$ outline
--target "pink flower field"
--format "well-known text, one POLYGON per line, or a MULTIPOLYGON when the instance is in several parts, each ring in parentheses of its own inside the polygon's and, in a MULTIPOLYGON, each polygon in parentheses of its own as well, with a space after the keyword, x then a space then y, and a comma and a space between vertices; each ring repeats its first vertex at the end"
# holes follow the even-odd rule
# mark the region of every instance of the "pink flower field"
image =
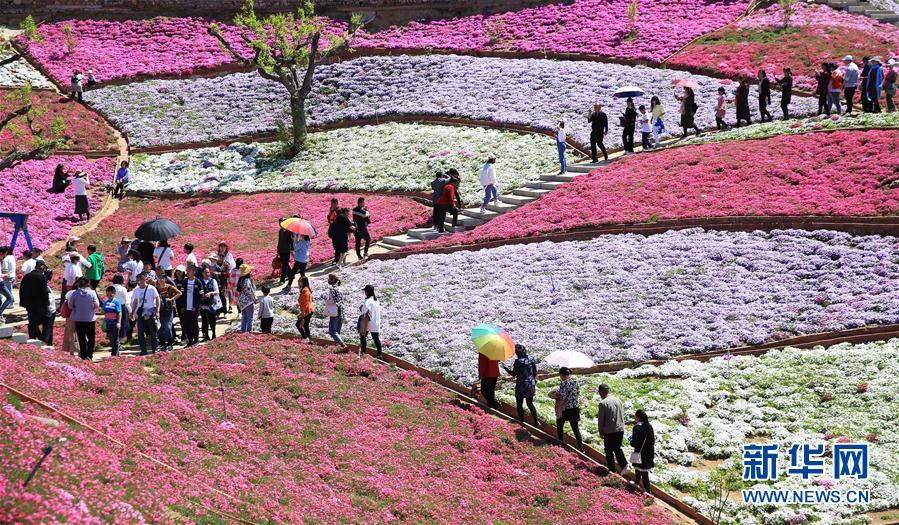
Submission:
MULTIPOLYGON (((56 165, 60 162, 71 175, 78 171, 87 173, 93 187, 93 191, 89 198, 92 211, 96 211, 102 206, 102 190, 97 187, 110 183, 112 179, 115 159, 111 158, 104 158, 93 160, 80 156, 54 156, 47 159, 27 161, 13 168, 0 172, 0 190, 5 196, 5 202, 0 209, 11 212, 22 213, 29 213, 28 226, 33 243, 45 249, 53 242, 64 239, 68 236, 71 227, 77 224, 77 217, 74 213, 74 194, 71 186, 62 194, 51 193, 47 191, 51 186, 56 165)), ((4 219, 0 224, 0 237, 10 241, 12 233, 12 223, 4 219)), ((24 237, 20 235, 16 248, 17 254, 27 248, 24 237)))
POLYGON ((21 523, 72 522, 227 522, 222 513, 259 523, 378 523, 396 521, 415 523, 490 523, 514 518, 523 522, 658 525, 671 522, 659 507, 645 507, 641 497, 613 487, 614 480, 597 476, 589 465, 557 447, 536 445, 515 426, 456 401, 453 395, 417 375, 346 354, 338 355, 291 340, 255 335, 226 336, 196 352, 178 352, 147 359, 112 358, 100 364, 85 363, 56 351, 26 350, 0 342, 0 376, 14 388, 90 425, 127 446, 124 450, 103 437, 73 426, 52 424, 59 415, 4 392, 0 414, 0 495, 0 521, 21 523), (47 440, 69 438, 58 445, 26 491, 20 485, 47 440), (178 469, 178 474, 147 464, 137 451, 178 469))
MULTIPOLYGON (((331 197, 337 197, 342 205, 353 208, 359 195, 344 193, 258 193, 260 194, 180 198, 124 199, 119 209, 83 238, 84 243, 93 243, 109 258, 123 236, 132 236, 142 222, 158 217, 170 218, 182 227, 182 233, 171 243, 175 248, 177 262, 183 262, 182 244, 186 242, 194 243, 198 257, 213 250, 220 240, 228 240, 235 255, 256 267, 256 277, 263 277, 271 274, 271 260, 276 256, 278 218, 299 213, 315 225, 320 235, 313 242, 310 256, 312 265, 333 258, 333 248, 327 234, 327 214, 331 197)), ((367 195, 366 200, 373 218, 369 231, 374 242, 385 236, 427 223, 431 216, 430 210, 408 197, 395 196, 367 195)), ((106 265, 110 271, 114 271, 114 265, 106 265)), ((354 240, 351 236, 351 251, 354 240)))
POLYGON ((889 215, 899 213, 899 193, 893 187, 899 177, 899 135, 893 131, 845 131, 776 137, 771 139, 682 147, 656 153, 632 156, 578 178, 537 201, 505 214, 471 231, 444 237, 408 249, 412 250, 524 237, 615 223, 641 223, 655 220, 712 217, 786 215, 825 215, 848 216, 889 215))
POLYGON ((731 27, 712 33, 675 55, 668 63, 735 76, 755 77, 759 69, 764 69, 780 78, 784 67, 792 67, 795 87, 815 91, 814 73, 823 61, 838 62, 847 54, 852 55, 859 64, 863 56, 882 56, 885 60, 899 52, 899 29, 895 25, 878 22, 866 16, 838 11, 824 5, 797 4, 788 29, 782 29, 783 18, 781 8, 776 3, 772 7, 758 11, 731 27))
MULTIPOLYGON (((161 17, 151 19, 118 21, 96 20, 69 20, 40 25, 38 31, 44 42, 27 41, 23 36, 17 41, 27 47, 28 53, 47 70, 56 81, 67 86, 74 69, 92 70, 99 83, 148 75, 192 75, 194 70, 226 65, 233 62, 229 53, 221 48, 217 40, 206 32, 212 20, 201 18, 176 18, 161 17), (68 25, 76 43, 71 53, 65 43, 65 29, 68 25)), ((227 39, 234 48, 250 57, 251 53, 240 38, 237 27, 222 24, 227 39)), ((344 23, 328 21, 333 28, 346 28, 344 23)))

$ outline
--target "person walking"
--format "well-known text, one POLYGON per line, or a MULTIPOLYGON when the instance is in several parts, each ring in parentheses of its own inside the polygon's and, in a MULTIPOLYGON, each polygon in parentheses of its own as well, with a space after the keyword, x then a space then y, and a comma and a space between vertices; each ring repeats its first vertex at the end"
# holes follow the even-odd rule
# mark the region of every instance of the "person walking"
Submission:
POLYGON ((439 209, 438 218, 438 226, 437 231, 442 234, 445 230, 445 224, 447 212, 452 214, 451 226, 453 229, 457 226, 459 209, 456 205, 459 200, 457 189, 460 182, 456 176, 451 176, 450 181, 444 187, 443 192, 438 200, 439 209))
POLYGON ((174 326, 174 320, 176 305, 182 294, 180 289, 171 278, 164 275, 159 277, 156 286, 160 297, 159 318, 159 327, 157 336, 159 349, 164 352, 173 350, 176 338, 174 326))
POLYGON ((157 321, 160 317, 160 298, 157 288, 150 283, 147 274, 143 273, 138 276, 138 286, 132 294, 131 307, 131 321, 136 324, 138 335, 138 341, 141 356, 147 355, 149 346, 153 354, 157 353, 158 346, 157 321))
POLYGON ((291 265, 290 267, 291 254, 293 251, 293 242, 294 234, 279 225, 285 220, 283 217, 278 219, 279 228, 276 249, 278 260, 280 264, 280 270, 279 283, 282 284, 288 281, 291 277, 291 265))
POLYGON ((76 69, 74 70, 70 80, 70 99, 82 102, 83 98, 84 84, 85 78, 81 71, 76 69))
POLYGON ((780 105, 783 115, 783 120, 789 120, 789 105, 791 101, 793 84, 793 81, 791 68, 783 68, 783 76, 780 80, 775 77, 775 82, 779 85, 781 92, 781 98, 780 105))
POLYGON ((634 105, 633 99, 629 97, 626 102, 626 105, 624 113, 620 120, 622 128, 622 138, 623 148, 626 154, 634 152, 634 135, 636 126, 637 114, 634 105))
POLYGON ((761 122, 774 121, 771 115, 768 111, 767 107, 771 102, 771 89, 770 82, 765 71, 763 70, 758 70, 759 88, 759 109, 761 122))
POLYGON ((865 93, 868 104, 868 111, 872 113, 881 113, 880 99, 883 81, 883 72, 881 66, 881 58, 875 57, 870 60, 870 66, 865 83, 865 93))
POLYGON ((495 397, 495 392, 497 381, 499 377, 499 361, 490 359, 482 353, 478 353, 478 371, 480 382, 480 391, 490 408, 499 409, 500 406, 495 397))
MULTIPOLYGON (((498 183, 495 168, 496 156, 492 154, 488 156, 486 163, 482 167, 480 173, 480 183, 484 189, 485 195, 480 211, 481 215, 485 213, 486 207, 492 199, 498 205, 498 183)), ((447 184, 451 181, 447 178, 443 184, 447 184)), ((441 195, 443 189, 441 186, 441 195)))
POLYGON ((352 216, 355 227, 355 250, 358 261, 368 257, 368 253, 371 240, 371 236, 368 229, 371 222, 371 214, 365 202, 364 196, 357 199, 357 205, 352 211, 352 216), (361 247, 364 240, 364 257, 361 247))
POLYGON ((843 74, 836 64, 830 64, 831 77, 828 89, 828 107, 834 109, 837 115, 842 115, 842 110, 840 100, 843 88, 844 79, 843 74))
POLYGON ((37 261, 33 270, 24 275, 19 288, 21 306, 26 309, 28 322, 28 333, 29 339, 44 339, 44 333, 48 330, 52 331, 52 326, 49 322, 50 312, 49 295, 50 291, 46 275, 46 264, 42 261, 37 261))
POLYGON ((565 154, 566 146, 566 133, 564 127, 564 121, 560 120, 555 128, 556 142, 560 166, 559 174, 565 174, 567 171, 567 167, 565 154))
POLYGON ((595 103, 592 112, 588 112, 588 121, 591 125, 591 137, 590 135, 592 162, 598 163, 597 148, 603 153, 604 161, 608 161, 608 155, 604 143, 604 137, 608 134, 609 128, 607 115, 603 112, 600 103, 595 103))
MULTIPOLYGON (((444 185, 449 182, 449 177, 445 176, 442 172, 439 171, 435 173, 435 177, 431 184, 432 194, 432 224, 436 231, 438 224, 439 205, 438 201, 443 190, 444 185)), ((481 212, 483 214, 483 207, 481 212)))
POLYGON ((747 125, 751 124, 751 116, 749 106, 749 86, 745 79, 740 79, 739 84, 736 90, 735 100, 736 110, 736 122, 735 126, 739 128, 741 121, 745 120, 747 125))
POLYGON ((609 387, 605 384, 601 384, 598 389, 601 400, 598 407, 598 431, 602 437, 607 464, 610 472, 618 472, 622 474, 627 470, 628 464, 623 453, 622 446, 624 431, 624 410, 620 401, 609 393, 609 387), (616 471, 616 458, 621 469, 616 471))
POLYGON ((185 243, 183 246, 183 250, 185 254, 185 258, 184 262, 185 266, 193 266, 196 268, 199 266, 196 254, 192 252, 194 252, 194 245, 191 243, 185 243))
POLYGON ((871 66, 869 57, 863 57, 863 64, 860 73, 859 78, 860 98, 863 112, 867 113, 871 111, 869 100, 866 95, 867 91, 867 81, 871 66))
POLYGON ((155 262, 155 269, 158 276, 163 274, 167 277, 172 277, 173 273, 173 267, 174 253, 172 249, 169 245, 168 241, 164 240, 160 240, 157 246, 154 250, 153 255, 155 262))
POLYGON ((851 114, 853 110, 854 98, 858 86, 860 73, 857 65, 855 64, 851 55, 847 55, 842 59, 846 69, 843 74, 843 85, 846 108, 846 113, 851 114))
POLYGON ((382 355, 382 346, 380 338, 381 308, 375 293, 375 289, 373 285, 369 284, 363 288, 365 295, 364 301, 360 307, 360 314, 358 326, 360 337, 360 343, 359 358, 367 349, 367 335, 370 334, 374 343, 377 352, 376 357, 380 358, 382 355))
POLYGON ((571 370, 567 367, 561 367, 559 372, 560 376, 560 383, 558 391, 553 393, 554 397, 561 406, 561 416, 557 417, 556 425, 557 431, 557 437, 559 441, 564 443, 564 426, 565 422, 569 423, 576 440, 578 450, 583 449, 582 438, 579 428, 580 411, 579 384, 571 376, 571 370))
POLYGON ((689 129, 694 129, 697 137, 700 136, 700 131, 695 123, 695 115, 698 108, 695 99, 695 95, 691 87, 683 87, 683 95, 675 98, 681 102, 680 110, 681 114, 682 138, 686 138, 689 129))
POLYGON ((817 113, 818 115, 825 114, 829 115, 829 88, 831 77, 830 67, 828 63, 821 63, 821 70, 815 74, 816 86, 815 92, 818 97, 818 108, 817 113))
POLYGON ((138 275, 143 271, 143 266, 140 253, 136 250, 131 249, 128 253, 128 261, 123 265, 123 269, 125 280, 129 289, 133 290, 137 285, 137 281, 138 275))
POLYGON ((271 290, 269 286, 263 284, 260 289, 262 293, 262 296, 259 300, 259 310, 260 332, 271 334, 274 319, 275 307, 274 301, 270 294, 271 290))
POLYGON ((203 292, 203 298, 200 308, 200 312, 202 323, 203 341, 210 341, 210 330, 212 340, 216 339, 216 318, 219 311, 222 307, 221 297, 217 280, 213 277, 211 268, 207 266, 202 269, 202 275, 201 284, 203 292))
POLYGON ((91 185, 88 176, 83 172, 77 172, 71 184, 73 188, 75 197, 75 214, 79 215, 79 220, 84 220, 85 215, 88 221, 90 220, 90 211, 89 202, 87 196, 87 188, 91 185))
POLYGON ((647 416, 644 410, 640 409, 635 412, 633 429, 630 441, 634 451, 631 456, 631 461, 634 467, 637 483, 648 494, 652 493, 649 477, 649 473, 654 466, 654 450, 655 440, 654 429, 650 424, 647 416))
POLYGON ((119 245, 116 247, 115 252, 117 259, 116 271, 123 274, 125 266, 129 259, 128 253, 130 249, 130 239, 123 237, 120 241, 119 245))
POLYGON ((82 277, 76 283, 75 288, 66 300, 71 311, 70 318, 74 323, 78 341, 80 358, 84 360, 92 360, 95 346, 95 326, 97 310, 100 306, 100 301, 95 291, 91 289, 89 281, 82 277))
POLYGON ((192 265, 188 265, 185 270, 185 278, 179 285, 182 294, 178 297, 178 305, 182 326, 182 333, 187 347, 196 346, 199 342, 199 327, 198 320, 205 297, 205 289, 203 285, 203 281, 197 277, 197 268, 192 265))
POLYGON ((5 319, 3 316, 4 311, 15 304, 13 291, 16 275, 16 264, 14 256, 12 254, 12 248, 8 246, 0 246, 0 296, 2 296, 2 302, 0 302, 0 324, 5 324, 5 319))
POLYGON ((112 195, 113 198, 121 200, 124 196, 125 186, 129 181, 129 161, 123 160, 116 172, 114 180, 114 187, 112 195))
POLYGON ((83 274, 80 262, 80 256, 76 253, 72 252, 63 255, 62 259, 64 264, 64 268, 62 282, 62 289, 61 294, 64 298, 69 291, 75 289, 75 284, 78 279, 83 277, 83 274))
POLYGON ((131 315, 130 304, 131 295, 125 285, 125 280, 122 274, 114 274, 112 281, 112 286, 116 289, 115 297, 122 306, 122 314, 120 318, 119 329, 119 341, 125 339, 127 344, 131 344, 133 329, 130 319, 131 315))
POLYGON ((347 351, 348 348, 340 334, 342 328, 344 317, 343 296, 339 288, 340 281, 336 273, 331 272, 328 276, 328 289, 325 296, 325 308, 324 313, 329 319, 328 334, 340 346, 341 351, 347 351))
POLYGON ((717 89, 718 96, 717 99, 715 116, 716 120, 716 130, 726 130, 728 126, 725 121, 727 105, 727 100, 725 90, 722 86, 717 89))
POLYGON ((650 108, 654 143, 654 147, 660 147, 660 135, 666 130, 664 122, 665 109, 658 96, 652 96, 650 103, 650 108))
POLYGON ((537 368, 534 359, 528 355, 525 346, 516 343, 515 348, 516 357, 511 370, 503 366, 506 370, 516 381, 515 392, 517 415, 519 421, 524 422, 524 403, 526 402, 536 426, 539 422, 536 408, 533 401, 536 390, 536 380, 537 368))
POLYGON ((251 274, 253 267, 248 264, 243 264, 239 269, 240 274, 238 282, 236 287, 237 291, 237 305, 241 315, 240 332, 246 333, 252 331, 254 311, 256 300, 255 296, 256 292, 252 281, 251 274))
POLYGON ((651 133, 652 130, 650 122, 650 116, 647 112, 645 105, 641 105, 639 108, 639 122, 641 133, 641 146, 643 151, 646 151, 652 148, 650 141, 651 133))
POLYGON ((345 207, 339 209, 335 221, 330 225, 329 230, 335 254, 334 259, 334 263, 341 267, 345 265, 349 247, 349 236, 354 230, 353 224, 349 218, 349 210, 345 207))
POLYGON ((87 256, 88 267, 84 275, 90 282, 91 289, 96 290, 96 289, 105 273, 105 262, 102 254, 98 252, 96 246, 92 244, 87 246, 88 258, 87 256))
POLYGON ((72 318, 71 313, 71 307, 68 300, 75 291, 75 286, 73 283, 72 289, 67 292, 62 292, 60 296, 60 316, 65 319, 62 346, 62 351, 71 355, 75 355, 76 351, 80 352, 76 335, 75 322, 72 318))
POLYGON ((300 278, 299 285, 301 289, 299 295, 298 301, 299 313, 297 321, 295 325, 300 334, 301 339, 306 343, 310 342, 311 333, 310 332, 310 324, 314 311, 313 296, 309 280, 306 276, 300 278))
POLYGON ((888 63, 883 75, 883 86, 887 108, 887 112, 893 113, 896 109, 895 103, 893 98, 896 94, 897 82, 897 76, 896 67, 897 63, 895 59, 889 59, 888 63))
POLYGON ((311 237, 306 235, 294 234, 292 244, 293 247, 294 261, 293 267, 288 270, 289 274, 287 284, 280 294, 285 295, 290 292, 296 274, 299 273, 301 278, 305 277, 308 263, 311 246, 311 237))
POLYGON ((123 306, 116 298, 116 287, 111 285, 106 288, 105 298, 100 302, 104 317, 103 324, 103 330, 107 335, 107 339, 111 346, 111 356, 119 356, 120 350, 119 334, 121 325, 121 319, 124 315, 123 306))

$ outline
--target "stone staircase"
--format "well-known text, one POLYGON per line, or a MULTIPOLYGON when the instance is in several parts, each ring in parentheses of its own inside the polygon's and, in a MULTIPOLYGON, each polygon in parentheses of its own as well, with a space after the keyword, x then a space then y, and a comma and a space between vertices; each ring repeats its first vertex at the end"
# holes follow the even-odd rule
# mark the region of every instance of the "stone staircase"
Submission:
POLYGON ((835 9, 842 10, 855 14, 862 14, 881 22, 899 25, 899 14, 888 10, 881 9, 871 4, 864 0, 813 0, 817 3, 829 6, 835 9))
POLYGON ((525 186, 505 193, 501 193, 499 197, 499 203, 492 203, 487 206, 484 213, 480 213, 480 207, 473 207, 460 210, 456 228, 452 228, 450 216, 445 223, 445 233, 438 233, 434 228, 416 228, 395 236, 385 237, 376 245, 388 251, 418 244, 427 240, 432 240, 452 233, 466 231, 482 225, 487 221, 539 199, 565 183, 570 182, 578 175, 588 173, 592 170, 614 160, 621 154, 612 154, 609 161, 597 163, 579 163, 569 165, 567 174, 561 174, 541 175, 538 180, 529 182, 525 186))

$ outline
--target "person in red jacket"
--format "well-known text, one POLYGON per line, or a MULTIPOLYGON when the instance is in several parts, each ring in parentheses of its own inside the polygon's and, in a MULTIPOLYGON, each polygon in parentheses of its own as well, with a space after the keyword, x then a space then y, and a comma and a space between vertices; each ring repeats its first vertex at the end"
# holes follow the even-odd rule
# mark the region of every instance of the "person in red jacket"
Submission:
POLYGON ((455 205, 461 201, 458 195, 458 188, 460 181, 458 174, 453 174, 454 170, 449 170, 451 177, 450 182, 444 186, 443 190, 437 202, 438 206, 437 223, 435 227, 439 233, 443 233, 445 229, 444 225, 447 213, 451 211, 453 218, 451 224, 454 229, 457 225, 459 208, 455 205))
POLYGON ((498 409, 500 406, 495 397, 495 391, 498 378, 500 374, 499 367, 499 361, 492 360, 479 353, 478 356, 478 370, 480 381, 480 389, 482 394, 491 408, 498 409))

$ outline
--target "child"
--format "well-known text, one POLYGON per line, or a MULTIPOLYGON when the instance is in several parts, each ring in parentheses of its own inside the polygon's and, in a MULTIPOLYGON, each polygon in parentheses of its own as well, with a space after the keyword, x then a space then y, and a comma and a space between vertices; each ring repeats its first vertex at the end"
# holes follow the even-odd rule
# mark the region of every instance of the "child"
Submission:
POLYGON ((640 112, 639 121, 642 137, 642 147, 644 151, 652 148, 650 142, 650 138, 652 130, 650 123, 650 116, 647 112, 644 104, 638 107, 640 112))
POLYGON ((314 309, 312 292, 308 278, 304 276, 300 280, 300 285, 301 289, 299 297, 299 307, 300 313, 296 325, 301 337, 304 342, 310 342, 310 331, 309 326, 314 309))
POLYGON ((259 316, 262 333, 271 333, 274 315, 274 301, 269 295, 271 290, 269 286, 263 285, 261 289, 263 296, 259 302, 259 316))
POLYGON ((716 128, 719 130, 726 130, 728 127, 724 120, 726 113, 727 102, 725 94, 725 89, 722 87, 718 87, 718 96, 715 115, 716 119, 716 128))
POLYGON ((101 304, 104 314, 104 328, 112 347, 112 356, 118 356, 120 348, 119 341, 119 333, 122 305, 120 301, 115 298, 117 290, 115 286, 108 286, 106 289, 106 297, 101 304))

